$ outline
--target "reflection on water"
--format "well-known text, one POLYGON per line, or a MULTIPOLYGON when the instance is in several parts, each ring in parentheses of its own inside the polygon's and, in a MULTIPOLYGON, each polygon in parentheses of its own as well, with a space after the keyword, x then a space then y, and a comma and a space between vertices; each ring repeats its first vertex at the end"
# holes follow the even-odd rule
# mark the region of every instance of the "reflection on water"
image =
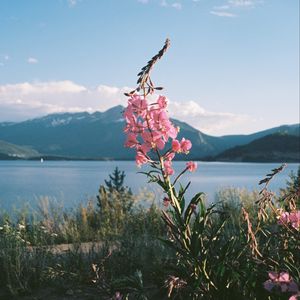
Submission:
MULTIPOLYGON (((36 203, 37 199, 44 196, 49 196, 63 202, 65 207, 70 207, 81 202, 85 202, 89 199, 96 196, 99 187, 113 170, 117 166, 126 172, 125 184, 132 188, 133 192, 138 192, 141 188, 146 187, 156 193, 158 200, 161 198, 161 193, 155 184, 148 184, 145 176, 136 172, 142 171, 136 167, 133 161, 104 162, 82 161, 45 161, 42 163, 39 161, 0 161, 0 208, 8 209, 14 206, 21 207, 27 202, 32 204, 36 203)), ((243 163, 232 163, 198 162, 198 170, 194 173, 188 173, 183 178, 182 182, 186 184, 190 180, 192 183, 189 190, 189 196, 195 193, 201 191, 205 192, 212 201, 216 190, 226 187, 237 187, 251 189, 259 189, 258 182, 272 169, 279 166, 281 164, 243 163)), ((277 175, 271 183, 270 188, 276 191, 283 186, 288 178, 288 174, 292 171, 296 172, 299 164, 289 164, 283 172, 277 175)), ((174 162, 175 169, 178 173, 185 166, 185 162, 174 162)))

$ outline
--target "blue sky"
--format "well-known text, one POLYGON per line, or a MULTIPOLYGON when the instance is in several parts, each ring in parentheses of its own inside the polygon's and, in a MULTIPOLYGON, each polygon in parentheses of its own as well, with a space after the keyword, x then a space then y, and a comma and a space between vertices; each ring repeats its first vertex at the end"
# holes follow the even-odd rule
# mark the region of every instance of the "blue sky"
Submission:
POLYGON ((299 0, 122 0, 1 0, 0 5, 0 121, 19 121, 55 112, 104 110, 114 105, 127 103, 122 95, 125 90, 135 86, 137 72, 162 46, 166 37, 171 38, 171 47, 163 59, 157 64, 152 76, 155 83, 165 87, 164 92, 170 100, 170 115, 187 122, 206 133, 217 135, 233 133, 249 133, 275 126, 299 122, 299 0))

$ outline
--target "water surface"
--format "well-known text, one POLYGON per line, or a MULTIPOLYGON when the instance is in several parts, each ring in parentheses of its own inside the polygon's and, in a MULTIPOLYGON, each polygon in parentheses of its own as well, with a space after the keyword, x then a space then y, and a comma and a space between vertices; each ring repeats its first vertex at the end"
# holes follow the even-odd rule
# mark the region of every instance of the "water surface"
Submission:
MULTIPOLYGON (((71 207, 79 203, 86 203, 89 199, 94 198, 97 194, 99 187, 113 170, 117 166, 126 172, 125 183, 136 193, 142 188, 147 188, 156 193, 157 202, 161 200, 161 194, 155 184, 147 184, 147 180, 144 175, 136 173, 144 170, 136 167, 134 162, 130 161, 105 162, 101 161, 44 161, 44 163, 37 161, 0 161, 0 209, 9 209, 13 207, 22 207, 26 202, 34 206, 39 198, 47 196, 60 202, 63 202, 65 207, 71 207)), ((251 189, 259 189, 258 183, 270 170, 279 166, 281 164, 257 163, 229 163, 207 162, 198 162, 198 170, 194 173, 188 173, 183 179, 183 183, 192 182, 189 191, 189 196, 200 191, 206 192, 210 200, 213 200, 216 191, 227 187, 235 187, 251 189)), ((299 164, 289 164, 282 173, 278 174, 270 184, 272 190, 277 191, 283 186, 288 178, 288 174, 292 171, 296 172, 299 164)), ((185 167, 185 162, 174 162, 174 166, 177 173, 185 167)))

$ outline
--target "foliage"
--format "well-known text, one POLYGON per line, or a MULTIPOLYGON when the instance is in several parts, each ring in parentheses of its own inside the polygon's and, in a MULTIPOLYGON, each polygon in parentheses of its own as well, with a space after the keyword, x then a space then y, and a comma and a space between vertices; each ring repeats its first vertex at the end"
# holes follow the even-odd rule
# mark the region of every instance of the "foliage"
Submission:
POLYGON ((162 217, 168 231, 168 237, 159 239, 176 253, 176 260, 169 263, 165 281, 166 296, 169 298, 184 299, 260 299, 266 298, 269 292, 280 297, 291 296, 290 300, 299 296, 300 242, 300 211, 296 209, 299 199, 298 184, 290 184, 287 192, 280 203, 267 188, 273 177, 283 169, 285 165, 272 170, 260 183, 264 185, 253 205, 242 203, 237 206, 233 203, 205 205, 203 193, 199 192, 188 201, 185 196, 190 183, 183 187, 178 180, 188 171, 194 172, 198 165, 194 162, 188 162, 183 170, 173 179, 175 171, 172 166, 172 161, 177 153, 188 153, 192 146, 191 142, 183 137, 181 141, 176 139, 179 129, 174 126, 167 115, 167 99, 160 94, 155 102, 149 102, 148 95, 153 93, 155 89, 150 77, 150 71, 157 59, 162 57, 169 45, 168 39, 165 45, 158 55, 151 59, 139 74, 138 87, 130 93, 126 94, 129 98, 124 114, 126 124, 124 131, 127 135, 125 146, 136 150, 136 162, 139 167, 145 164, 150 165, 150 171, 143 172, 151 182, 157 183, 165 194, 164 203, 167 209, 162 211, 162 217), (235 205, 228 209, 228 204, 235 205), (169 147, 169 139, 171 139, 171 147, 169 147))

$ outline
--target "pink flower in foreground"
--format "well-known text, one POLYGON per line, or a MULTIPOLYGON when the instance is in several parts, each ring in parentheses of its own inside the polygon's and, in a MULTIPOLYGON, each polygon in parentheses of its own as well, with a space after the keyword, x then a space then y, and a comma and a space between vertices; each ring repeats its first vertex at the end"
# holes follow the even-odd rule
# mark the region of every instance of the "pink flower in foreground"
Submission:
POLYGON ((298 292, 298 287, 296 283, 289 274, 288 272, 282 272, 278 273, 274 272, 270 272, 268 273, 269 277, 269 280, 265 281, 264 284, 264 288, 270 292, 276 287, 280 288, 281 292, 298 292))
POLYGON ((176 154, 177 153, 181 152, 181 145, 179 141, 175 139, 175 140, 172 141, 172 152, 173 150, 176 154))
POLYGON ((290 300, 295 300, 300 299, 300 293, 296 293, 298 294, 293 295, 288 299, 290 300))
POLYGON ((282 225, 284 224, 288 224, 289 220, 289 212, 283 212, 279 217, 278 223, 282 225))
POLYGON ((298 210, 299 211, 287 212, 283 212, 279 217, 278 223, 281 225, 291 225, 294 229, 299 230, 300 230, 300 211, 298 210))
POLYGON ((137 135, 132 133, 130 133, 127 135, 127 139, 125 143, 125 147, 134 148, 140 143, 137 140, 137 135))
POLYGON ((157 101, 158 104, 160 108, 164 109, 166 108, 168 103, 166 97, 162 96, 159 96, 158 100, 157 101))
MULTIPOLYGON (((138 94, 132 94, 128 100, 128 105, 123 114, 126 124, 124 130, 127 136, 125 147, 134 148, 136 149, 136 162, 138 166, 140 166, 149 162, 148 152, 152 151, 160 155, 163 159, 165 163, 163 173, 168 176, 174 173, 171 162, 176 153, 184 152, 186 155, 192 147, 192 143, 184 138, 179 142, 176 138, 180 128, 174 126, 169 118, 166 110, 167 106, 167 99, 163 96, 159 96, 156 103, 149 105, 146 98, 138 94), (171 138, 172 149, 165 152, 164 154, 159 152, 159 151, 164 149, 169 140, 171 138)), ((191 171, 195 170, 195 166, 190 164, 189 168, 191 171)))
POLYGON ((167 153, 164 157, 164 158, 166 161, 170 161, 173 160, 174 156, 175 158, 175 153, 171 152, 167 153))
POLYGON ((191 148, 192 146, 192 144, 190 140, 186 140, 185 138, 182 138, 181 143, 180 141, 182 153, 183 152, 187 154, 191 148))
POLYGON ((186 168, 191 172, 192 172, 196 171, 197 167, 197 163, 192 161, 186 163, 186 168))
POLYGON ((300 230, 300 212, 299 210, 297 211, 291 212, 289 217, 290 223, 291 221, 291 226, 297 230, 300 230))
POLYGON ((164 164, 164 174, 168 176, 169 175, 173 175, 174 173, 174 171, 172 167, 172 162, 170 161, 165 161, 164 164))
POLYGON ((140 151, 138 151, 136 155, 136 164, 140 167, 142 165, 147 163, 148 162, 148 158, 145 155, 145 154, 140 151))

